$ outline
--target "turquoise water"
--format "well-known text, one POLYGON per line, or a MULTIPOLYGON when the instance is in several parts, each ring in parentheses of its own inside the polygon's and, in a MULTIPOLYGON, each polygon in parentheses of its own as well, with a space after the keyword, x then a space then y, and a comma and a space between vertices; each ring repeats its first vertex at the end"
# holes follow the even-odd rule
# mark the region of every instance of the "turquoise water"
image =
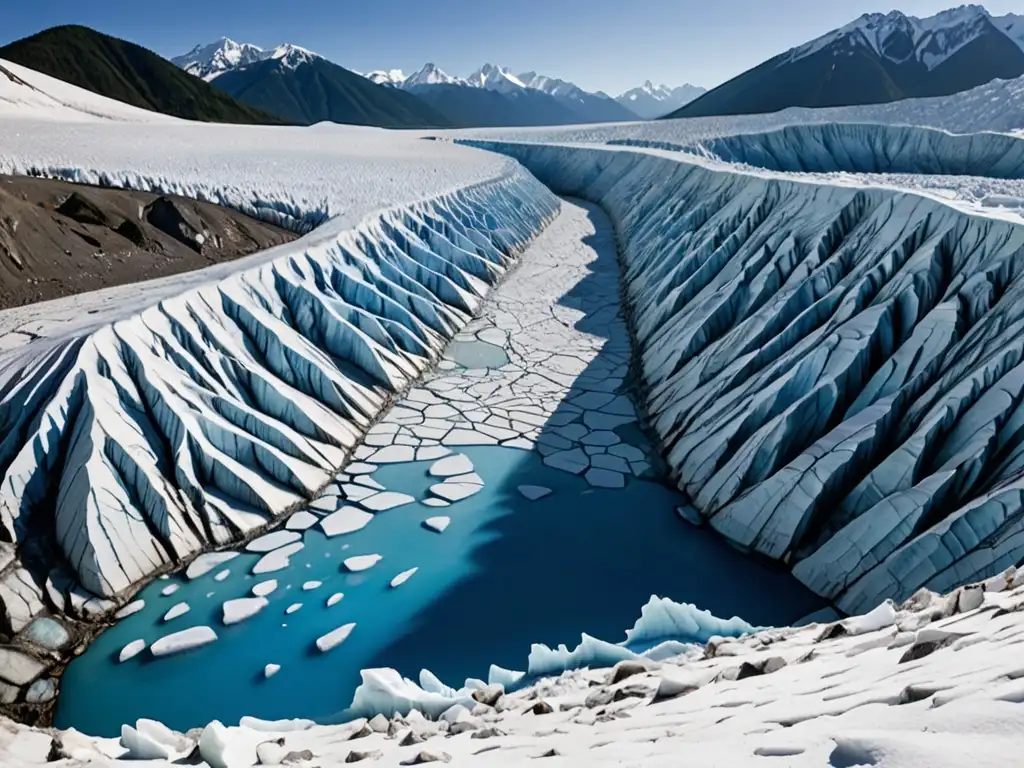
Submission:
MULTIPOLYGON (((652 593, 695 604, 723 617, 740 616, 754 624, 786 624, 822 606, 820 601, 790 576, 748 559, 711 533, 685 524, 673 511, 683 497, 660 484, 632 479, 623 490, 594 490, 582 479, 544 466, 538 454, 499 447, 463 448, 487 484, 479 494, 441 510, 416 503, 379 513, 363 531, 327 540, 316 528, 305 533, 306 545, 287 570, 255 578, 247 574, 258 556, 243 554, 226 565, 232 575, 221 583, 213 580, 220 567, 191 583, 178 576, 155 582, 142 592, 147 607, 104 633, 65 672, 55 724, 105 736, 116 735, 122 723, 149 716, 181 731, 217 719, 230 723, 247 714, 265 718, 326 717, 348 706, 362 667, 391 666, 413 679, 424 666, 456 686, 469 676, 486 677, 489 663, 524 670, 531 642, 576 644, 582 631, 610 641, 621 641, 652 593), (209 646, 156 660, 147 651, 121 665, 116 659, 124 644, 141 637, 150 642, 164 634, 200 624, 214 626, 220 639, 209 646), (249 595, 253 584, 271 577, 280 583, 263 612, 230 628, 220 624, 222 602, 249 595), (315 638, 350 621, 357 626, 345 643, 324 654, 314 647, 315 638), (373 569, 357 575, 341 571, 343 558, 374 552, 384 557, 373 569), (555 493, 534 503, 519 496, 519 484, 545 485, 555 493), (425 517, 449 515, 452 524, 440 535, 420 526, 425 517), (179 601, 188 601, 192 611, 163 625, 162 615, 179 601), (388 587, 393 576, 415 566, 420 570, 398 589, 388 587), (266 681, 262 668, 269 663, 281 664, 280 673, 266 681), (302 583, 313 579, 325 582, 319 589, 304 593, 302 583), (173 596, 159 595, 170 582, 182 584, 173 596), (336 591, 346 596, 329 609, 325 600, 336 591), (298 601, 305 606, 287 616, 285 608, 298 601)), ((428 462, 381 467, 373 476, 388 488, 426 498, 428 462)))

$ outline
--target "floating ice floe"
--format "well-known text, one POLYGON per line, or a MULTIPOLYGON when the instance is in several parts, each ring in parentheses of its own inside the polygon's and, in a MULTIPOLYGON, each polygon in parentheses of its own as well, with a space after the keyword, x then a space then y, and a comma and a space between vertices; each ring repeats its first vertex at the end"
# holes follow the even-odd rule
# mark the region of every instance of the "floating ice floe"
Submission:
POLYGON ((343 562, 345 569, 352 573, 368 570, 377 564, 383 557, 378 554, 370 554, 368 555, 356 556, 345 559, 343 562))
POLYGON ((388 491, 385 491, 376 493, 358 502, 361 506, 376 512, 383 512, 401 506, 415 502, 415 498, 403 493, 388 491))
POLYGON ((320 520, 320 526, 326 536, 331 537, 355 532, 366 526, 373 518, 373 514, 353 506, 346 506, 320 520))
POLYGON ((271 678, 279 672, 281 668, 279 664, 269 663, 264 666, 264 677, 267 679, 271 678))
POLYGON ((207 626, 197 626, 161 637, 150 645, 150 653, 156 657, 166 656, 202 646, 217 641, 217 634, 213 629, 207 626))
POLYGON ((300 511, 290 516, 286 524, 286 529, 292 531, 304 531, 313 526, 318 522, 320 518, 313 514, 307 511, 300 511))
POLYGON ((551 489, 543 486, 531 485, 520 485, 518 488, 519 493, 528 500, 535 501, 545 497, 552 493, 551 489))
POLYGON ((301 533, 294 530, 277 530, 259 537, 250 542, 246 547, 246 551, 256 553, 267 553, 298 541, 301 539, 301 533))
POLYGON ((146 641, 142 639, 137 639, 126 644, 119 653, 119 662, 123 663, 133 658, 143 651, 146 647, 146 641))
POLYGON ((314 580, 310 580, 303 583, 301 587, 303 591, 309 591, 317 589, 323 585, 321 581, 314 580))
POLYGON ((396 588, 404 583, 418 571, 418 567, 415 567, 404 571, 397 575, 391 580, 390 585, 392 588, 396 588))
POLYGON ((164 587, 161 591, 161 596, 171 596, 180 589, 180 585, 176 583, 172 583, 164 587))
POLYGON ((451 518, 446 516, 438 516, 434 517, 428 518, 422 523, 425 527, 438 533, 443 533, 450 524, 451 522, 451 518))
POLYGON ((190 580, 194 580, 205 575, 219 566, 232 560, 240 554, 238 551, 225 551, 223 552, 213 552, 201 554, 190 563, 185 572, 186 577, 190 580))
POLYGON ((348 623, 320 637, 316 641, 316 646, 322 652, 326 652, 336 647, 345 641, 349 636, 355 627, 356 623, 348 623))
POLYGON ((251 571, 252 575, 260 575, 274 572, 282 570, 288 567, 290 563, 290 557, 303 549, 304 545, 302 541, 297 541, 265 554, 255 563, 251 571))
POLYGON ((463 454, 454 454, 441 459, 432 464, 429 470, 429 474, 434 477, 446 478, 451 476, 471 473, 475 470, 473 464, 469 457, 463 454))
POLYGON ((222 620, 225 625, 232 625, 245 620, 255 615, 268 605, 268 601, 263 597, 250 597, 233 599, 225 602, 222 607, 223 614, 222 620))
POLYGON ((184 615, 190 611, 190 605, 186 602, 180 602, 171 608, 164 614, 163 619, 164 622, 168 622, 174 619, 184 615))
POLYGON ((122 619, 135 614, 144 609, 146 604, 144 599, 138 599, 125 605, 125 606, 115 613, 115 619, 122 619))
POLYGON ((425 505, 438 508, 450 506, 451 502, 447 501, 443 499, 433 497, 429 497, 420 502, 425 505))
POLYGON ((275 579, 265 580, 254 585, 251 590, 252 594, 257 597, 266 597, 272 593, 277 589, 278 583, 275 579))
POLYGON ((303 604, 301 603, 295 603, 290 605, 289 605, 285 612, 286 615, 290 615, 296 612, 302 608, 303 604))
POLYGON ((476 473, 469 473, 450 477, 442 483, 430 486, 430 492, 449 502, 456 502, 474 495, 482 490, 484 482, 476 473))
POLYGON ((343 593, 334 593, 327 599, 326 604, 329 608, 335 605, 343 599, 344 595, 343 593))
POLYGON ((214 575, 214 580, 218 582, 222 582, 227 579, 230 575, 230 569, 223 569, 214 575))

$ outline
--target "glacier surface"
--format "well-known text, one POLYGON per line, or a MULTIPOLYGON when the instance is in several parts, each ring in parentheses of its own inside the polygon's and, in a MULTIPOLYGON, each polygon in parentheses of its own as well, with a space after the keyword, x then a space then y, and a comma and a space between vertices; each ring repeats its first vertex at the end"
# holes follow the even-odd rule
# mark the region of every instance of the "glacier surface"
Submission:
POLYGON ((864 611, 886 598, 905 598, 922 586, 938 591, 995 575, 1024 557, 1024 420, 1024 280, 1024 227, 994 218, 971 216, 931 198, 890 189, 801 183, 790 179, 713 170, 652 151, 472 141, 472 145, 509 154, 555 191, 598 202, 613 216, 621 242, 627 298, 638 311, 633 319, 649 415, 678 484, 713 528, 748 550, 789 563, 800 580, 850 613, 864 611))

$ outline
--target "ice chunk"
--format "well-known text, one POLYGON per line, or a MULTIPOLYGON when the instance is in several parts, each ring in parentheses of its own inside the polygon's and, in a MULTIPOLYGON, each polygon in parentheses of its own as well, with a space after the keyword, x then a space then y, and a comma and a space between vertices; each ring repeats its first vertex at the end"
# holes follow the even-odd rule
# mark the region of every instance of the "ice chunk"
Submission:
POLYGON ((418 710, 428 717, 435 719, 455 704, 462 704, 467 707, 476 705, 469 695, 456 699, 440 694, 426 691, 411 681, 402 677, 394 669, 365 669, 360 672, 362 681, 354 693, 352 703, 346 713, 354 717, 372 717, 379 713, 389 717, 398 714, 405 716, 413 710, 418 710))
POLYGON ((318 522, 319 518, 315 515, 307 511, 299 511, 291 516, 286 523, 286 529, 292 531, 304 531, 313 526, 318 522))
POLYGON ((447 481, 443 483, 430 486, 430 492, 449 502, 456 502, 462 500, 478 493, 482 490, 482 485, 475 483, 451 482, 447 481))
POLYGON ((520 485, 518 488, 519 493, 528 500, 535 501, 553 493, 551 489, 543 486, 531 485, 520 485))
POLYGON ((168 622, 189 612, 191 608, 187 602, 180 602, 166 612, 163 617, 163 622, 168 622))
POLYGON ((345 559, 343 562, 345 569, 351 572, 361 572, 370 569, 379 562, 383 557, 378 554, 370 554, 368 555, 356 556, 345 559))
POLYGON ((251 573, 254 575, 260 575, 275 572, 288 567, 290 563, 290 557, 303 549, 304 545, 302 541, 298 541, 270 552, 260 558, 253 567, 251 573))
POLYGON ((304 731, 317 726, 314 721, 302 719, 286 719, 270 721, 248 716, 244 716, 240 719, 239 726, 261 733, 283 733, 304 731))
POLYGON ((367 509, 378 512, 386 511, 401 506, 415 502, 415 498, 407 494, 389 491, 383 491, 361 500, 358 503, 367 509))
POLYGON ((214 580, 218 582, 222 582, 227 579, 230 575, 230 569, 223 569, 214 576, 214 580))
POLYGON ((509 670, 494 664, 489 667, 488 682, 489 685, 500 685, 507 691, 513 689, 525 676, 525 672, 509 670))
POLYGON ((532 677, 555 676, 565 671, 585 667, 611 667, 621 661, 639 659, 639 655, 622 646, 614 644, 583 634, 579 645, 571 651, 564 645, 559 645, 557 649, 552 649, 542 643, 532 645, 528 660, 528 674, 532 677))
POLYGON ((344 595, 343 593, 334 593, 327 599, 326 604, 329 608, 335 605, 343 599, 344 595))
POLYGON ((207 626, 197 626, 159 638, 150 647, 151 654, 156 657, 166 656, 202 646, 217 641, 217 634, 213 629, 207 626))
POLYGON ((344 642, 349 636, 355 627, 356 623, 348 623, 320 637, 316 641, 316 646, 322 652, 326 652, 334 648, 344 642))
POLYGON ((430 476, 445 478, 456 475, 461 475, 474 472, 474 468, 473 464, 469 457, 463 454, 455 454, 441 459, 433 463, 429 470, 430 476))
POLYGON ((246 547, 246 551, 257 553, 267 553, 298 541, 301 539, 301 533, 293 530, 277 530, 259 537, 249 543, 246 547))
POLYGON ((119 656, 119 662, 122 663, 133 658, 143 651, 146 647, 146 641, 142 639, 138 639, 130 642, 121 649, 119 656))
POLYGON ((893 625, 898 618, 893 600, 886 600, 867 614, 851 617, 843 621, 842 625, 850 635, 858 635, 876 631, 893 625))
POLYGON ((228 730, 220 721, 213 721, 204 728, 200 736, 198 747, 200 756, 211 768, 233 768, 237 765, 252 765, 255 761, 251 759, 244 763, 240 760, 234 759, 232 746, 228 730))
POLYGON ((443 533, 450 524, 451 520, 450 517, 444 516, 437 516, 426 519, 423 523, 425 527, 438 533, 443 533))
POLYGON ((444 500, 439 498, 429 497, 424 499, 421 503, 427 506, 436 507, 445 507, 450 506, 450 502, 444 500))
POLYGON ((213 570, 218 566, 230 561, 239 555, 240 553, 236 551, 227 551, 223 552, 213 552, 200 555, 186 568, 186 577, 190 580, 197 579, 213 570))
POLYGON ((161 596, 169 596, 174 594, 180 588, 180 584, 173 583, 164 587, 161 591, 161 596))
POLYGON ((268 601, 263 597, 252 597, 250 598, 240 598, 226 601, 222 606, 223 614, 222 620, 225 625, 233 625, 249 618, 255 615, 268 605, 268 601))
POLYGON ((736 636, 760 630, 737 617, 724 620, 691 604, 679 604, 667 598, 652 596, 641 610, 641 616, 627 633, 626 645, 647 644, 662 640, 675 640, 693 643, 704 643, 713 636, 736 636))
POLYGON ((265 597, 271 594, 277 589, 278 583, 275 579, 271 579, 255 584, 252 588, 252 594, 257 597, 265 597))
POLYGON ((359 530, 366 526, 373 518, 373 514, 352 506, 346 506, 320 520, 320 525, 325 535, 329 537, 351 533, 359 530))
POLYGON ((115 613, 115 619, 122 619, 132 615, 144 609, 145 607, 145 600, 141 599, 138 599, 129 603, 115 613))
POLYGON ((418 567, 415 567, 402 572, 393 578, 390 583, 391 588, 395 588, 405 583, 413 575, 418 571, 418 567))
POLYGON ((311 580, 303 583, 302 588, 303 591, 311 591, 316 589, 322 586, 322 581, 311 580))
POLYGON ((292 614, 301 609, 303 604, 301 603, 295 603, 290 605, 289 605, 285 612, 287 616, 288 615, 292 614))
POLYGON ((264 677, 268 679, 274 676, 281 669, 280 665, 272 663, 267 663, 264 668, 264 677))
POLYGON ((120 745, 129 751, 124 757, 130 760, 167 760, 171 758, 171 750, 166 746, 157 742, 128 725, 124 724, 121 728, 120 745))

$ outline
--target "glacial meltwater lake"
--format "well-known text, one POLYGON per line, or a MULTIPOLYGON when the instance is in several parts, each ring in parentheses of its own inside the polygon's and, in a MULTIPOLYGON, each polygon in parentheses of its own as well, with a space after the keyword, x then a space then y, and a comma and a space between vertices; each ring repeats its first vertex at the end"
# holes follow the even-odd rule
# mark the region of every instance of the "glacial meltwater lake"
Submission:
MULTIPOLYGON (((327 539, 317 526, 304 533, 305 546, 284 570, 256 577, 249 574, 259 555, 246 553, 190 582, 181 574, 155 581, 140 594, 146 607, 102 634, 64 673, 55 725, 109 737, 118 734, 121 725, 147 716, 182 731, 216 719, 235 724, 243 714, 266 718, 326 718, 348 707, 362 668, 389 666, 414 679, 425 666, 450 685, 460 686, 466 677, 486 678, 489 664, 524 670, 531 643, 577 645, 581 632, 619 643, 652 594, 694 604, 726 619, 736 614, 754 625, 785 625, 823 606, 820 600, 789 575, 743 556, 710 531, 690 527, 674 511, 685 499, 662 484, 631 478, 624 489, 594 489, 582 478, 545 466, 539 453, 499 447, 457 448, 470 458, 486 485, 480 493, 441 509, 415 502, 380 513, 361 531, 327 539), (149 643, 166 634, 199 625, 213 626, 220 638, 208 646, 157 659, 148 650, 121 664, 117 658, 123 646, 140 638, 149 643), (226 600, 250 596, 253 585, 272 578, 279 583, 264 610, 239 624, 223 626, 221 606, 226 600), (315 647, 316 638, 352 621, 356 626, 346 641, 324 654, 315 647), (341 565, 344 558, 378 553, 383 559, 368 571, 348 574, 341 565), (525 484, 551 487, 552 495, 529 502, 516 489, 525 484), (441 535, 422 526, 424 519, 440 515, 452 518, 441 535), (389 587, 394 576, 413 567, 420 569, 399 588, 389 587), (191 610, 165 623, 161 617, 181 601, 191 610), (278 674, 266 680, 264 665, 281 665, 278 674), (327 598, 340 591, 345 597, 329 608, 327 598), (161 594, 172 584, 181 585, 172 595, 161 594), (317 589, 302 589, 310 581, 323 582, 317 589), (303 606, 289 615, 285 610, 298 602, 303 606)), ((432 461, 381 466, 372 476, 387 488, 425 499, 435 479, 426 475, 432 461)))

